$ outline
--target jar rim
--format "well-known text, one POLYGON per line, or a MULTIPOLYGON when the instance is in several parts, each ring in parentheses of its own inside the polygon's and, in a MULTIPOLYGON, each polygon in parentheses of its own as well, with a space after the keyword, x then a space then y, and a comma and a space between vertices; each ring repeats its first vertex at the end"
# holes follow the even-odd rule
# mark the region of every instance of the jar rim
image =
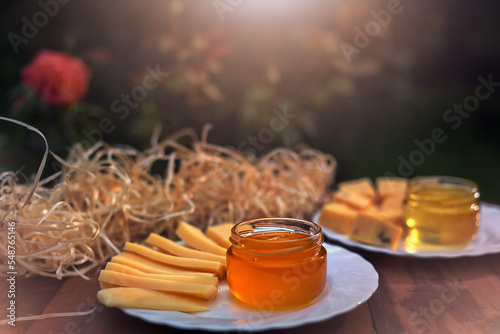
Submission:
MULTIPOLYGON (((258 218, 240 222, 234 225, 231 230, 231 242, 233 246, 240 248, 244 242, 247 236, 263 233, 278 232, 299 232, 301 237, 300 240, 307 243, 312 247, 322 244, 324 240, 321 227, 317 224, 313 222, 296 218, 271 217, 269 218, 258 218)), ((259 240, 252 239, 252 246, 257 247, 262 246, 263 249, 268 249, 270 254, 276 254, 277 251, 282 252, 290 252, 299 250, 294 245, 298 239, 274 240, 265 239, 259 240), (277 247, 270 249, 266 247, 271 243, 277 247)))
POLYGON ((446 185, 448 184, 451 185, 466 186, 470 187, 472 191, 477 191, 478 186, 475 182, 468 179, 452 176, 448 176, 437 175, 433 176, 418 176, 410 180, 410 186, 413 185, 423 183, 446 185))
MULTIPOLYGON (((430 190, 428 187, 438 186, 443 188, 447 188, 455 187, 462 188, 463 192, 458 192, 450 197, 449 198, 461 199, 468 201, 472 196, 476 199, 480 197, 478 186, 476 183, 468 179, 451 176, 418 176, 409 181, 406 198, 410 200, 414 198, 416 192, 423 190, 430 190)), ((442 195, 435 191, 434 191, 427 194, 426 198, 420 198, 419 201, 432 201, 436 198, 442 199, 442 195)), ((449 192, 446 196, 450 196, 449 192)))

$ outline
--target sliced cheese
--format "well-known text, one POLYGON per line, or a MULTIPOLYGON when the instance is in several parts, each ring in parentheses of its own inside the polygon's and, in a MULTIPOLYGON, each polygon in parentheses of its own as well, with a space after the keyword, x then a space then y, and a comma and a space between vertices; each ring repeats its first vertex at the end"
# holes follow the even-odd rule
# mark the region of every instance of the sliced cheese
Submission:
POLYGON ((212 253, 218 255, 222 256, 226 256, 226 248, 220 246, 210 239, 198 228, 185 222, 181 222, 176 230, 177 236, 182 240, 189 246, 193 248, 198 250, 212 253))
POLYGON ((132 267, 148 273, 166 274, 183 275, 208 276, 216 276, 216 273, 209 273, 194 271, 183 270, 179 268, 155 261, 149 259, 143 256, 128 252, 123 252, 111 258, 111 262, 118 263, 132 267))
POLYGON ((338 184, 338 190, 345 191, 351 193, 356 193, 363 196, 367 198, 372 202, 375 200, 375 190, 372 182, 368 177, 364 178, 347 181, 342 182, 338 184))
POLYGON ((109 307, 130 308, 148 309, 172 311, 186 312, 188 313, 209 311, 209 308, 204 300, 186 296, 147 289, 126 287, 116 287, 98 291, 97 297, 101 303, 109 307))
POLYGON ((324 206, 322 209, 318 220, 319 224, 327 228, 329 228, 339 233, 344 234, 349 234, 352 228, 352 226, 357 215, 357 212, 354 210, 341 203, 334 202, 324 206))
POLYGON ((203 276, 185 275, 175 275, 161 274, 147 273, 135 268, 125 265, 117 263, 112 262, 108 262, 105 268, 107 270, 114 271, 137 276, 144 277, 160 279, 165 279, 175 281, 204 284, 217 285, 218 283, 218 278, 216 277, 203 276))
POLYGON ((148 258, 155 261, 170 265, 176 266, 187 269, 196 270, 204 272, 211 272, 216 274, 221 277, 225 275, 225 267, 220 263, 221 262, 175 256, 157 251, 147 246, 141 245, 136 243, 126 242, 124 249, 126 251, 130 251, 148 258))
POLYGON ((101 287, 104 289, 112 288, 116 287, 120 287, 117 285, 104 282, 100 282, 101 287))
POLYGON ((176 242, 166 238, 152 232, 146 240, 147 243, 160 249, 171 254, 188 258, 194 258, 215 261, 219 262, 225 266, 226 264, 226 257, 206 252, 199 251, 191 248, 185 247, 176 242))
POLYGON ((401 236, 403 230, 401 227, 381 219, 375 215, 367 213, 359 213, 356 218, 350 236, 351 239, 365 243, 380 246, 392 248, 396 248, 401 236))
POLYGON ((207 228, 206 235, 212 240, 222 247, 226 248, 226 249, 230 247, 231 243, 229 239, 231 235, 231 230, 234 225, 233 223, 224 223, 207 228))
POLYGON ((213 285, 172 281, 168 280, 143 277, 136 276, 109 270, 101 270, 99 277, 99 281, 124 287, 129 287, 142 288, 162 291, 182 294, 190 296, 202 298, 208 300, 212 299, 217 294, 217 288, 213 285))

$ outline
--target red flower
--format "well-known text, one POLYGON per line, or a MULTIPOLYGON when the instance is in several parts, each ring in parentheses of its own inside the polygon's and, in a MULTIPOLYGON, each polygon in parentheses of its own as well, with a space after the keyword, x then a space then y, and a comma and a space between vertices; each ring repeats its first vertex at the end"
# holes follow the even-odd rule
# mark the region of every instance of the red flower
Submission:
POLYGON ((59 105, 66 105, 78 102, 87 93, 88 84, 90 77, 90 71, 81 59, 73 57, 65 53, 57 52, 49 50, 41 50, 31 62, 22 69, 22 79, 25 85, 33 89, 41 99, 49 103, 59 105))

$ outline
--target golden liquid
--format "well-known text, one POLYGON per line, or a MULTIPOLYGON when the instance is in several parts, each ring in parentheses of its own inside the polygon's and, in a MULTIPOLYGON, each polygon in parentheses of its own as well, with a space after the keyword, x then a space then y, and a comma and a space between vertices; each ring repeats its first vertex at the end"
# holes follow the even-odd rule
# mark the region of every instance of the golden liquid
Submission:
POLYGON ((227 279, 229 288, 235 297, 244 302, 265 310, 270 310, 303 306, 315 300, 322 292, 326 284, 327 265, 326 260, 326 250, 321 246, 311 247, 311 241, 303 240, 310 235, 301 233, 285 232, 265 232, 243 237, 244 247, 237 248, 232 245, 227 251, 227 279), (281 241, 294 240, 291 250, 289 242, 286 249, 280 249, 281 245, 272 241, 281 241), (253 240, 266 240, 270 242, 260 242, 257 249, 253 240))
POLYGON ((427 185, 417 189, 413 189, 407 199, 404 209, 405 222, 408 229, 406 240, 407 245, 411 246, 424 246, 428 245, 447 246, 461 246, 466 244, 472 240, 477 233, 479 225, 479 206, 473 192, 466 187, 455 185, 427 185))

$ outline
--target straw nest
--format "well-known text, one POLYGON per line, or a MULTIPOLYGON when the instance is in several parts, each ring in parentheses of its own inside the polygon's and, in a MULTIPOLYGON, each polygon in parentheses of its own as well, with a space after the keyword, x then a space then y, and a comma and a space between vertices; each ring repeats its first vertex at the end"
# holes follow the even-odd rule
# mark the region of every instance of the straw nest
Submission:
MULTIPOLYGON (((22 184, 19 180, 20 176, 13 172, 5 172, 0 175, 0 267, 3 274, 14 271, 19 275, 37 274, 59 278, 78 275, 83 277, 91 269, 102 264, 119 251, 126 241, 142 241, 151 231, 174 238, 173 231, 180 219, 204 229, 210 225, 226 222, 235 222, 258 217, 310 217, 321 203, 329 186, 332 182, 336 163, 332 156, 305 147, 297 150, 279 148, 258 159, 244 156, 235 149, 214 145, 207 142, 208 126, 203 131, 201 139, 190 129, 180 131, 161 141, 158 132, 152 136, 151 148, 141 151, 126 147, 116 147, 100 142, 89 148, 75 143, 65 160, 53 154, 62 167, 61 171, 44 180, 39 180, 48 152, 48 147, 34 183, 22 184), (158 163, 166 168, 163 175, 152 175, 153 164, 158 163), (190 145, 181 145, 180 138, 190 141, 190 145), (8 264, 15 260, 15 268, 8 264)), ((42 135, 37 129, 26 126, 42 135)))

